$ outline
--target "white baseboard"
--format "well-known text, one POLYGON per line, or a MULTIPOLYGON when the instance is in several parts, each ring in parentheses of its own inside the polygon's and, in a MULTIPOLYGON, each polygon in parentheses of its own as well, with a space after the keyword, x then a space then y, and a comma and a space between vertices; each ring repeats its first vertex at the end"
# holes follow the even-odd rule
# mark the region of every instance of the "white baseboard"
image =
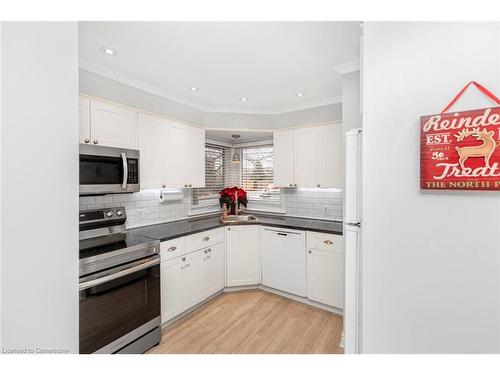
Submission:
MULTIPOLYGON (((343 316, 343 310, 316 302, 306 298, 298 296, 275 289, 259 284, 254 285, 230 287, 226 287, 210 296, 204 300, 178 315, 161 324, 161 327, 164 328, 170 325, 176 321, 188 315, 214 298, 224 293, 228 293, 249 290, 253 290, 257 289, 261 290, 294 300, 298 302, 318 308, 343 316)), ((343 343, 343 335, 342 337, 342 345, 343 343)))

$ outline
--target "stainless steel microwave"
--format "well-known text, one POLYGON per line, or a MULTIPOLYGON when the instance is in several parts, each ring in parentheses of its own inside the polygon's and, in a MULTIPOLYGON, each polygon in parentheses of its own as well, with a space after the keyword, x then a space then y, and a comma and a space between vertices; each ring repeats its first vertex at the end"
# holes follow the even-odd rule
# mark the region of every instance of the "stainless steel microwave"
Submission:
POLYGON ((139 163, 139 151, 135 150, 83 144, 80 144, 79 155, 79 170, 80 180, 79 191, 80 195, 98 195, 114 193, 125 193, 138 192, 140 189, 139 176, 140 178, 139 163))

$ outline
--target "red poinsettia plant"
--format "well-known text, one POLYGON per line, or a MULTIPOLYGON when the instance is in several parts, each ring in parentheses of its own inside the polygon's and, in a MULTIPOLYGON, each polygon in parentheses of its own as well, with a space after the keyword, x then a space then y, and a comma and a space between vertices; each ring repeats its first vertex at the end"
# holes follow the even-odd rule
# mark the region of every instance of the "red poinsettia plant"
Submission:
POLYGON ((236 202, 238 205, 238 209, 240 204, 246 208, 248 203, 247 194, 245 190, 241 188, 234 186, 236 187, 231 187, 225 188, 219 192, 219 197, 220 207, 226 206, 227 209, 231 211, 232 214, 234 214, 236 210, 236 202))

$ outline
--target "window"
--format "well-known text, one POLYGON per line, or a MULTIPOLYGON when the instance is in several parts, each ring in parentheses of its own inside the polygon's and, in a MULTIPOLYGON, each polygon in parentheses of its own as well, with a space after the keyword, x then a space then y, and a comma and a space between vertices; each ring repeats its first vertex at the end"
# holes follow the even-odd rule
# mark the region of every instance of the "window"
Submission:
POLYGON ((200 211, 208 211, 218 209, 219 205, 218 198, 218 192, 226 186, 226 179, 228 175, 228 161, 230 149, 226 147, 209 144, 206 144, 205 149, 205 187, 203 188, 192 189, 191 196, 191 208, 200 211))
POLYGON ((241 187, 247 191, 248 198, 252 207, 261 204, 277 206, 281 206, 280 199, 280 192, 279 188, 275 188, 273 184, 273 147, 270 145, 264 146, 247 147, 240 150, 241 154, 241 187))

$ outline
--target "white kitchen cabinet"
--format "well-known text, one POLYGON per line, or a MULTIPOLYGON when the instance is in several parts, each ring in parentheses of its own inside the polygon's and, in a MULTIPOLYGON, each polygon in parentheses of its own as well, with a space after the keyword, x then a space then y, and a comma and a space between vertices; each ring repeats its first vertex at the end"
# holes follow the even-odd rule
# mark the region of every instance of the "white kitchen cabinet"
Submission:
POLYGON ((317 185, 317 156, 318 128, 314 127, 305 128, 294 130, 294 186, 301 187, 311 187, 317 185))
POLYGON ((137 149, 137 113, 125 107, 113 104, 102 102, 95 100, 90 100, 90 116, 91 138, 91 143, 103 146, 115 147, 133 149, 137 149))
POLYGON ((307 297, 312 300, 331 306, 342 309, 344 305, 344 259, 343 236, 325 234, 314 232, 307 232, 308 239, 307 242, 307 297))
POLYGON ((208 297, 216 293, 224 288, 225 250, 223 242, 210 247, 203 250, 204 254, 204 264, 203 268, 204 276, 204 298, 208 297))
POLYGON ((184 169, 187 174, 184 182, 191 188, 196 188, 205 187, 205 130, 201 128, 190 126, 186 126, 187 141, 184 150, 184 156, 186 163, 184 164, 186 168, 184 169))
POLYGON ((79 101, 79 143, 90 143, 91 139, 90 116, 90 101, 88 98, 80 96, 79 101))
POLYGON ((143 114, 138 114, 138 147, 140 151, 140 155, 141 189, 157 189, 162 187, 166 183, 165 168, 165 162, 167 158, 166 145, 167 140, 166 121, 160 118, 143 114))
POLYGON ((254 225, 246 226, 232 226, 226 228, 226 286, 239 286, 260 284, 260 259, 259 236, 259 227, 254 225))
POLYGON ((163 323, 180 314, 184 310, 182 296, 182 279, 181 275, 183 264, 181 257, 179 257, 166 261, 162 261, 161 266, 161 322, 163 323))
POLYGON ((315 126, 290 130, 274 131, 274 184, 279 187, 342 187, 343 183, 343 138, 342 127, 340 124, 315 126))
POLYGON ((166 188, 182 188, 186 186, 185 177, 185 171, 189 162, 185 158, 187 139, 185 125, 177 122, 169 120, 165 122, 164 134, 165 140, 163 148, 164 148, 165 155, 162 163, 164 175, 164 184, 166 188))
POLYGON ((294 130, 285 130, 283 131, 277 131, 273 133, 273 138, 274 178, 274 185, 280 187, 292 187, 294 183, 294 130))
POLYGON ((204 263, 203 258, 204 254, 202 250, 201 250, 188 254, 181 257, 182 264, 181 267, 181 296, 183 311, 195 305, 204 299, 204 288, 203 284, 204 278, 204 263))
POLYGON ((327 126, 322 126, 318 128, 318 135, 316 160, 317 174, 316 182, 318 187, 343 187, 344 178, 343 177, 343 163, 344 159, 343 144, 343 130, 341 126, 337 125, 331 125, 327 126))

